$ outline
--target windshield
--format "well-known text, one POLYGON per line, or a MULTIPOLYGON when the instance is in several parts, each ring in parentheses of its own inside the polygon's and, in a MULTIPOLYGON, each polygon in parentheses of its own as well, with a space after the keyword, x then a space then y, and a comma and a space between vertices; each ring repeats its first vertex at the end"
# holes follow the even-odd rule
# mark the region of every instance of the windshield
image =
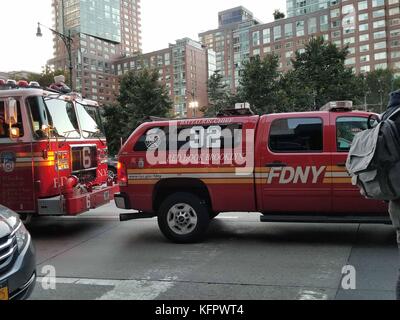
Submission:
POLYGON ((53 121, 53 125, 55 129, 58 136, 68 138, 80 138, 79 128, 76 114, 72 103, 61 100, 55 99, 50 99, 46 101, 49 112, 53 121))
POLYGON ((79 103, 76 103, 76 108, 78 117, 79 117, 82 129, 82 133, 85 138, 94 137, 104 137, 102 130, 102 126, 99 111, 97 107, 91 106, 83 105, 79 103))

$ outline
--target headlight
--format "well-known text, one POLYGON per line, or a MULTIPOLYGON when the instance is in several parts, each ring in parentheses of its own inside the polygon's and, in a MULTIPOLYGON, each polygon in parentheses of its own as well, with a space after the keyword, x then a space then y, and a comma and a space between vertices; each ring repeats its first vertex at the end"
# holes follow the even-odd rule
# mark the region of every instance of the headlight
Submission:
POLYGON ((25 246, 29 238, 29 234, 24 225, 21 221, 17 228, 14 232, 15 236, 16 236, 18 248, 19 252, 21 252, 25 246))

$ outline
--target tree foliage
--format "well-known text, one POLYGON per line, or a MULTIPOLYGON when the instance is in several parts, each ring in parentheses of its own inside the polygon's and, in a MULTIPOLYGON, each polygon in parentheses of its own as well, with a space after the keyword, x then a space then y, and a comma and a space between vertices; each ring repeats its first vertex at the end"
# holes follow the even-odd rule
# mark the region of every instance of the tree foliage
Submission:
POLYGON ((259 114, 277 112, 279 109, 281 97, 280 80, 281 75, 278 71, 279 58, 275 55, 267 55, 262 59, 258 56, 252 57, 250 60, 243 62, 243 67, 241 71, 240 86, 238 90, 238 95, 243 102, 248 102, 251 104, 253 111, 259 114))
POLYGON ((219 69, 213 74, 208 81, 208 88, 209 106, 203 110, 205 116, 213 117, 217 115, 220 111, 228 107, 229 101, 229 95, 228 91, 229 89, 227 85, 223 81, 224 77, 221 75, 219 69))
MULTIPOLYGON (((293 67, 293 72, 288 73, 287 76, 294 86, 302 88, 304 87, 308 98, 301 95, 299 100, 294 102, 295 106, 301 109, 307 107, 304 103, 309 103, 312 97, 312 105, 314 109, 318 109, 330 101, 349 100, 355 100, 362 96, 362 86, 357 76, 353 73, 352 69, 345 66, 345 62, 348 52, 348 48, 339 49, 336 45, 326 42, 320 37, 311 39, 305 47, 305 51, 301 53, 296 51, 295 57, 292 61, 293 67)), ((287 87, 289 94, 291 90, 287 87)))
POLYGON ((117 99, 119 104, 106 107, 104 112, 106 133, 109 144, 110 154, 116 154, 120 147, 121 137, 124 142, 136 128, 148 120, 150 116, 159 117, 167 117, 171 109, 172 103, 165 88, 159 81, 159 75, 158 70, 151 70, 146 68, 139 71, 132 70, 122 77, 120 83, 120 93, 117 99))
POLYGON ((284 18, 286 17, 284 13, 277 9, 277 10, 274 11, 273 15, 275 20, 285 19, 284 18))
POLYGON ((359 104, 367 104, 369 109, 372 109, 377 112, 381 112, 385 109, 388 104, 389 100, 389 94, 393 91, 400 89, 400 78, 396 80, 395 76, 393 71, 388 69, 382 69, 380 70, 376 70, 365 75, 360 77, 363 82, 364 86, 364 94, 363 101, 359 104))

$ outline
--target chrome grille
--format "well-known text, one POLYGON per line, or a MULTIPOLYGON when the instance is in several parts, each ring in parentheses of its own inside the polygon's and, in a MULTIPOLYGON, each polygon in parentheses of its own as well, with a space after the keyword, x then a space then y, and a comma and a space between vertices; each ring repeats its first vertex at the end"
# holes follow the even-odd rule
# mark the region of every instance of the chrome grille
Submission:
POLYGON ((11 236, 1 238, 0 241, 0 274, 7 272, 11 267, 12 263, 13 262, 17 252, 17 242, 16 237, 14 232, 13 234, 9 235, 11 236))

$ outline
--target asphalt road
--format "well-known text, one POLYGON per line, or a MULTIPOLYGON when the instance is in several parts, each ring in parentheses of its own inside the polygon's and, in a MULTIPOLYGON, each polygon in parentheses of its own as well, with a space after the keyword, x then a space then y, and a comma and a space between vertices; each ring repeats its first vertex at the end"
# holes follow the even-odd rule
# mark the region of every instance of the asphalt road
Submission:
POLYGON ((184 299, 217 300, 290 299, 394 299, 394 290, 398 266, 398 256, 395 244, 395 234, 392 227, 379 225, 276 224, 260 223, 258 214, 239 213, 223 214, 211 224, 206 242, 193 245, 179 245, 168 243, 160 233, 155 219, 119 223, 118 218, 119 210, 110 205, 76 218, 46 218, 36 221, 29 227, 36 247, 39 277, 32 299, 72 300, 91 299, 179 300, 184 299), (356 290, 342 290, 342 270, 345 265, 353 265, 356 270, 356 290), (55 268, 57 280, 55 289, 44 289, 43 271, 47 272, 47 265, 55 268))

